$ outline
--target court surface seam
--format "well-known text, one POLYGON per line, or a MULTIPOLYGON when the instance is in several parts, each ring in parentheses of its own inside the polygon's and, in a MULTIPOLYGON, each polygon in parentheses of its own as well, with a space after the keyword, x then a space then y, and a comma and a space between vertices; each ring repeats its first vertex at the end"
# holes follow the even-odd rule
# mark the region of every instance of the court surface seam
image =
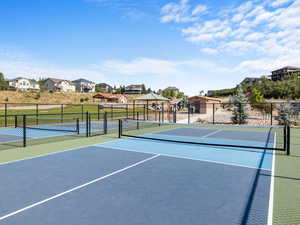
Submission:
POLYGON ((156 154, 153 156, 137 162, 121 169, 117 170, 113 172, 98 178, 92 180, 88 182, 65 191, 48 198, 22 208, 13 212, 0 217, 0 221, 1 221, 10 217, 18 214, 25 211, 35 207, 43 204, 47 202, 65 195, 74 191, 78 190, 95 183, 100 181, 117 174, 142 164, 146 162, 156 158, 160 156, 160 154, 156 154))

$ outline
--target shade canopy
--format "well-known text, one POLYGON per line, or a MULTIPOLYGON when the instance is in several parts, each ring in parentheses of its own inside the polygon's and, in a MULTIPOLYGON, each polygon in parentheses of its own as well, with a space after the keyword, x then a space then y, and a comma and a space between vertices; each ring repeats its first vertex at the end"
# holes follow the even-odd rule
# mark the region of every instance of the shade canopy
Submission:
POLYGON ((132 99, 132 100, 137 101, 170 101, 169 99, 162 96, 158 95, 154 93, 148 93, 150 94, 143 95, 132 99))

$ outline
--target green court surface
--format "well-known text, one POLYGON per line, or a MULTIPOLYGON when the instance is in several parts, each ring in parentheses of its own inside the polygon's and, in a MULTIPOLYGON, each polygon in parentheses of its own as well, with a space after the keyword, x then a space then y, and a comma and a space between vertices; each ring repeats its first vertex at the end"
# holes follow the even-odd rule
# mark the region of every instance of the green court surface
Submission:
MULTIPOLYGON (((291 129, 291 155, 289 156, 280 153, 276 154, 275 161, 274 198, 273 207, 273 225, 300 225, 300 129, 291 129)), ((75 149, 80 147, 92 145, 110 141, 117 140, 117 133, 94 137, 76 139, 30 146, 23 148, 18 148, 0 151, 0 163, 3 163, 35 157, 43 155, 75 149)))

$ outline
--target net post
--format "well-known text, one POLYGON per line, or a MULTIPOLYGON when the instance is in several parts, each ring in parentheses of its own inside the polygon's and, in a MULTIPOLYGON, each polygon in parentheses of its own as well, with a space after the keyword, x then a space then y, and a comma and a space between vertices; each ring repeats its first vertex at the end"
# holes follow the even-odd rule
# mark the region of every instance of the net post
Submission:
POLYGON ((76 118, 76 129, 78 136, 80 133, 80 129, 79 122, 79 118, 76 118))
POLYGON ((215 124, 215 103, 213 103, 213 124, 215 124))
POLYGON ((107 134, 107 121, 108 123, 107 118, 107 112, 104 113, 104 118, 102 119, 104 119, 103 123, 104 129, 104 134, 107 134))
POLYGON ((91 134, 91 120, 92 122, 91 118, 91 114, 89 112, 89 120, 88 131, 88 135, 90 138, 91 134))
POLYGON ((5 127, 7 127, 7 103, 3 104, 5 105, 5 113, 4 111, 5 115, 4 119, 5 121, 5 127))
POLYGON ((26 147, 26 143, 27 145, 26 141, 27 137, 26 132, 26 119, 27 119, 26 115, 23 115, 23 147, 26 147))
POLYGON ((286 145, 287 149, 286 147, 287 153, 287 155, 290 155, 290 127, 288 124, 287 129, 287 143, 286 141, 287 147, 286 145))
POLYGON ((89 135, 89 114, 90 113, 86 112, 86 137, 90 136, 89 135))
POLYGON ((118 138, 121 138, 122 134, 122 121, 123 120, 119 119, 118 130, 118 138))

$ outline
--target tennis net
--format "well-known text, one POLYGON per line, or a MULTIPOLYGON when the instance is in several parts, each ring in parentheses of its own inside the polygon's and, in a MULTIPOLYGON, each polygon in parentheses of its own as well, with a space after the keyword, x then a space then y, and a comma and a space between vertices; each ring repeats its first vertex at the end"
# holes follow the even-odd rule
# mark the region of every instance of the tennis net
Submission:
POLYGON ((178 143, 195 144, 209 146, 234 148, 251 149, 264 150, 287 151, 288 154, 290 134, 288 126, 257 126, 235 125, 225 125, 191 124, 163 123, 136 120, 124 119, 119 121, 119 137, 127 137, 145 139, 159 141, 165 141, 178 143))
POLYGON ((32 129, 50 131, 65 132, 78 133, 78 135, 80 131, 80 127, 79 118, 72 118, 50 117, 46 117, 28 116, 24 115, 22 116, 15 116, 15 127, 17 128, 21 128, 32 129))

